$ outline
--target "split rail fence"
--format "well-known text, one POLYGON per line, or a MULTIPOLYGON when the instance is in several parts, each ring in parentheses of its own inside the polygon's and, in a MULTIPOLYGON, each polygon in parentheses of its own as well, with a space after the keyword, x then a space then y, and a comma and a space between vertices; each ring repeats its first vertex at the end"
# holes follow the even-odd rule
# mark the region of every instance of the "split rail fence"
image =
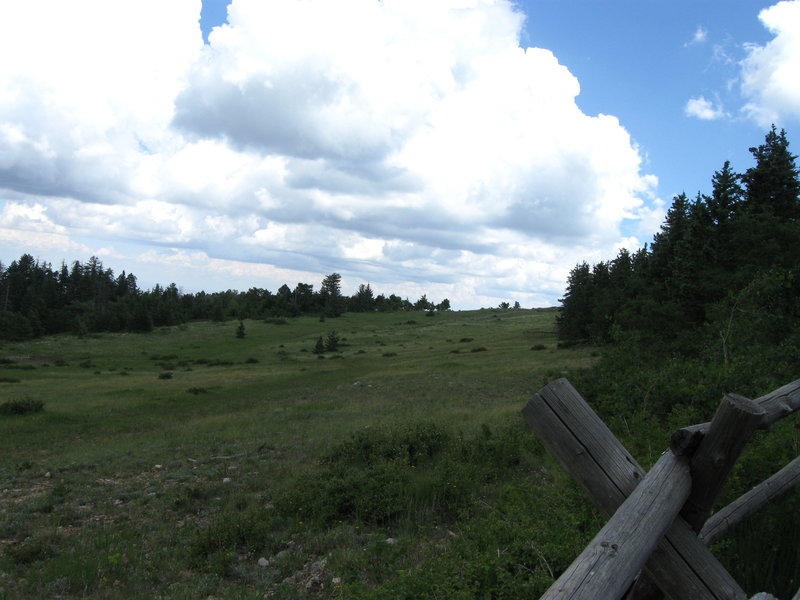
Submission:
MULTIPOLYGON (((664 595, 673 600, 747 600, 747 595, 707 547, 725 535, 728 530, 800 481, 800 457, 795 458, 780 471, 731 504, 712 514, 712 507, 737 458, 755 430, 769 428, 775 421, 800 409, 800 379, 755 400, 732 394, 725 395, 711 423, 689 426, 672 434, 669 446, 649 472, 644 471, 569 382, 562 378, 544 387, 523 408, 524 419, 609 521, 540 600, 649 600, 664 595)), ((750 600, 775 600, 769 593, 759 593, 750 600)), ((800 600, 800 589, 793 599, 800 600)))

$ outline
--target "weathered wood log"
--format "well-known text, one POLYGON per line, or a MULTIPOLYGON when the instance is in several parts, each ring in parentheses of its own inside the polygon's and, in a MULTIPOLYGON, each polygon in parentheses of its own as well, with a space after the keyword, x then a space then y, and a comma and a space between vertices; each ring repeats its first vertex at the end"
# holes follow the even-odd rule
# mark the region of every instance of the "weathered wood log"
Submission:
POLYGON ((625 449, 610 430, 568 381, 562 378, 542 388, 537 394, 523 409, 522 414, 528 424, 556 457, 567 472, 584 490, 595 505, 606 517, 610 517, 632 492, 645 475, 645 471, 625 449))
POLYGON ((667 451, 584 550, 541 598, 541 600, 595 600, 599 598, 614 600, 621 598, 643 566, 662 536, 669 527, 690 494, 692 483, 689 465, 667 451))
MULTIPOLYGON (((565 469, 587 493, 599 510, 607 516, 611 516, 646 474, 608 428, 566 379, 559 379, 541 389, 527 404, 522 411, 526 421, 553 453, 565 469)), ((646 570, 663 592, 675 600, 690 598, 698 600, 740 600, 746 598, 746 594, 708 549, 701 543, 687 523, 679 517, 673 523, 665 537, 661 539, 646 566, 646 570)))
POLYGON ((767 504, 772 500, 784 493, 800 482, 800 455, 772 476, 711 516, 703 527, 698 538, 704 543, 709 546, 725 536, 731 529, 767 504))
POLYGON ((708 431, 691 460, 691 468, 693 485, 691 493, 681 513, 683 517, 695 531, 699 532, 711 513, 714 503, 739 455, 765 415, 765 408, 742 396, 728 393, 721 402, 708 431))
MULTIPOLYGON (((767 429, 778 420, 800 410, 800 380, 796 380, 752 401, 765 409, 765 413, 758 426, 759 429, 767 429)), ((670 443, 670 448, 677 457, 685 454, 692 454, 708 431, 710 423, 703 423, 683 428, 673 433, 670 443)))

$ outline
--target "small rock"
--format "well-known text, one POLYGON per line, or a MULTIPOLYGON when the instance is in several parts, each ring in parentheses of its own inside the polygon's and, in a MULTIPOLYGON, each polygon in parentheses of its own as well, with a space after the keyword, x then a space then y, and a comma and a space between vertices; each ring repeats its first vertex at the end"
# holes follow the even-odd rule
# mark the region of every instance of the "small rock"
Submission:
POLYGON ((390 538, 392 537, 385 539, 385 543, 389 545, 393 545, 397 544, 398 540, 395 538, 390 538))
POLYGON ((226 477, 222 479, 222 483, 225 484, 231 483, 231 478, 227 477, 226 477))
POLYGON ((49 471, 44 474, 45 479, 46 478, 50 478, 51 477, 51 473, 49 471))
POLYGON ((257 560, 259 566, 263 568, 269 566, 269 560, 264 557, 262 557, 257 560))
POLYGON ((341 585, 341 581, 342 581, 340 577, 334 577, 331 582, 333 586, 337 586, 341 585))
POLYGON ((154 467, 155 470, 160 470, 164 467, 160 464, 155 464, 154 467))

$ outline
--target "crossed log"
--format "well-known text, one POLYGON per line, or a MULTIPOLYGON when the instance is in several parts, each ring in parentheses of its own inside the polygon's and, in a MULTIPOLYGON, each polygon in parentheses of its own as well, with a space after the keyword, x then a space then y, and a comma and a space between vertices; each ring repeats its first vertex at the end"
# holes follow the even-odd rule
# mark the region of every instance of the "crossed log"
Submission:
MULTIPOLYGON (((565 378, 543 387, 524 407, 522 415, 577 483, 584 489, 599 510, 611 519, 540 600, 612 599, 652 597, 653 585, 672 600, 745 600, 747 595, 706 546, 725 534, 730 527, 800 480, 800 456, 763 484, 709 519, 712 505, 742 449, 756 428, 766 428, 779 418, 800 409, 800 379, 754 401, 732 394, 726 395, 712 422, 675 432, 670 447, 647 474, 565 378)), ((772 597, 765 593, 756 597, 765 600, 772 597)))

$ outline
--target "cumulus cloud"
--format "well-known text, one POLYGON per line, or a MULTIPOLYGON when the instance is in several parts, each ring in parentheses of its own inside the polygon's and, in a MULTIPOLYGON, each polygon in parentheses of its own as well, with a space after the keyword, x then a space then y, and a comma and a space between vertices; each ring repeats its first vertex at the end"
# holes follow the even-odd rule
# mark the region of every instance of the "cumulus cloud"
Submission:
POLYGON ((576 104, 580 83, 548 49, 519 47, 524 17, 509 1, 327 0, 288 1, 232 0, 226 24, 213 30, 204 46, 198 24, 199 0, 52 3, 33 0, 12 5, 0 25, 0 53, 20 58, 0 64, 0 200, 7 200, 0 227, 115 240, 151 247, 155 261, 178 257, 232 271, 253 263, 253 277, 340 271, 356 285, 366 280, 426 287, 477 298, 477 289, 516 294, 518 299, 557 298, 572 264, 595 253, 604 259, 620 242, 622 221, 639 220, 652 202, 655 177, 643 174, 640 152, 622 125, 612 115, 585 115, 576 104))
POLYGON ((747 55, 742 64, 742 91, 748 101, 744 108, 745 112, 762 126, 768 126, 772 123, 779 123, 787 119, 800 119, 800 31, 800 0, 785 0, 761 11, 758 18, 775 37, 764 46, 753 44, 747 46, 747 55))
POLYGON ((727 116, 721 105, 713 103, 702 96, 695 98, 691 98, 687 103, 684 110, 687 116, 694 117, 703 120, 715 120, 723 118, 727 116))

